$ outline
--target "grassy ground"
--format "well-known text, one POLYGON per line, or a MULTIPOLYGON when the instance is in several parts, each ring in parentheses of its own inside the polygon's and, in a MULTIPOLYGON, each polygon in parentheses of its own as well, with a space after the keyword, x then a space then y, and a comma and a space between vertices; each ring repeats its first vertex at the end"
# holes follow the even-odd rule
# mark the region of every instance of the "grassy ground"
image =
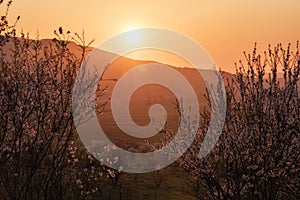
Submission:
POLYGON ((189 194, 187 190, 187 182, 192 182, 193 180, 192 176, 190 175, 182 169, 174 164, 170 166, 163 169, 159 171, 146 173, 142 174, 132 174, 126 173, 121 177, 120 184, 124 185, 125 187, 128 186, 132 189, 132 195, 133 199, 183 199, 192 200, 196 198, 189 194))

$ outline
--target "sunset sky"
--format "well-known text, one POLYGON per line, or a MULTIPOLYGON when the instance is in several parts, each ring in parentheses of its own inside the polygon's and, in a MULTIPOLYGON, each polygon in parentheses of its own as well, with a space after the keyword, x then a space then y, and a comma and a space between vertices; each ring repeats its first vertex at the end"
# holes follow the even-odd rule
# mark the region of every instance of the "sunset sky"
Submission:
MULTIPOLYGON (((216 0, 212 1, 204 0, 191 0, 185 1, 173 0, 147 1, 133 0, 129 1, 77 0, 49 0, 45 1, 37 0, 15 0, 11 8, 10 15, 11 19, 16 18, 20 14, 21 18, 17 29, 29 32, 33 38, 38 30, 40 38, 53 38, 53 31, 61 26, 66 30, 79 33, 84 30, 88 39, 96 39, 94 46, 116 34, 133 28, 152 27, 161 27, 175 30, 190 36, 203 46, 209 53, 218 67, 228 71, 233 71, 234 67, 233 63, 243 58, 242 52, 245 50, 251 52, 254 42, 258 42, 258 47, 263 50, 267 49, 268 44, 282 43, 286 46, 288 42, 295 44, 300 38, 300 0, 270 0, 266 1, 256 0, 247 1, 235 0, 216 0)), ((172 64, 176 64, 169 60, 159 60, 172 64)), ((151 57, 146 57, 139 59, 151 59, 151 57)))

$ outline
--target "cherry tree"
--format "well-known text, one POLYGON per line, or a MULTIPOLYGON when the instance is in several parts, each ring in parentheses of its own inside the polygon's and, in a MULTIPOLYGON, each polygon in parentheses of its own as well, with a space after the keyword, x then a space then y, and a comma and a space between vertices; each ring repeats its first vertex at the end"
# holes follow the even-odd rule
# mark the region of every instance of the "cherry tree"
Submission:
POLYGON ((197 140, 190 149, 179 161, 179 165, 195 176, 195 181, 193 185, 194 190, 189 192, 200 199, 207 197, 211 199, 300 199, 300 193, 300 172, 300 153, 299 149, 300 119, 299 83, 300 61, 298 41, 296 47, 292 52, 290 43, 285 49, 280 43, 272 49, 270 46, 263 56, 259 55, 255 46, 252 54, 245 54, 245 62, 240 61, 236 66, 236 74, 233 80, 227 78, 227 116, 222 135, 214 149, 207 157, 201 159, 197 158, 199 147, 208 127, 210 117, 209 112, 203 113, 203 120, 199 129, 197 140))

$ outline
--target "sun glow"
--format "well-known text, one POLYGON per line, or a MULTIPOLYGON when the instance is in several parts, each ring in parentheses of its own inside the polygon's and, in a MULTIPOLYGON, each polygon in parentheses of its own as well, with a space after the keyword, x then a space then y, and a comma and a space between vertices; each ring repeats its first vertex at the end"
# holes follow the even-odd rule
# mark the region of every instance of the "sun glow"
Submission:
POLYGON ((125 37, 127 43, 130 44, 135 44, 139 42, 141 38, 141 35, 138 29, 132 29, 134 30, 130 30, 126 32, 125 37))

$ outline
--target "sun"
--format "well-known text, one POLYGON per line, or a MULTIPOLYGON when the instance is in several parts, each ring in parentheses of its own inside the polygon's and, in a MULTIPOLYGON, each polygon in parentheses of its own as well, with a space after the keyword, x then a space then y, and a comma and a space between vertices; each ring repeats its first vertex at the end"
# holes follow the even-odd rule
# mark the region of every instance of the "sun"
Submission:
POLYGON ((128 44, 135 44, 139 42, 141 38, 141 33, 140 35, 139 29, 134 29, 132 30, 128 30, 125 34, 125 39, 128 44))
POLYGON ((125 33, 124 35, 124 39, 127 45, 134 45, 138 43, 141 39, 141 34, 139 30, 140 27, 136 25, 132 25, 128 26, 127 25, 124 29, 123 27, 123 32, 125 33))

